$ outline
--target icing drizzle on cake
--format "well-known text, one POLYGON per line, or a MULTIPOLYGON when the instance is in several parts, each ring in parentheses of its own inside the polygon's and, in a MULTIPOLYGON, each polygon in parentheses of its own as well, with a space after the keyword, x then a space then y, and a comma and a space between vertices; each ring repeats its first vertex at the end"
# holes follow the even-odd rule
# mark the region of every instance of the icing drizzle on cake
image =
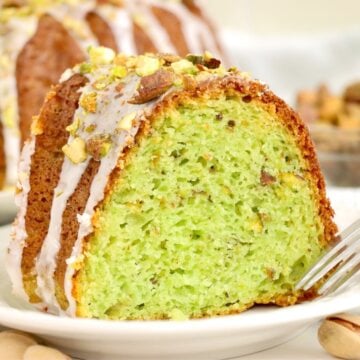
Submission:
MULTIPOLYGON (((35 271, 37 276, 37 293, 51 312, 63 312, 56 298, 54 274, 57 266, 57 258, 61 245, 61 234, 63 215, 68 203, 91 160, 100 161, 98 170, 92 181, 89 196, 86 202, 85 210, 77 215, 79 226, 77 237, 70 256, 66 261, 67 266, 64 283, 64 290, 69 307, 66 312, 74 317, 76 308, 72 293, 72 279, 77 267, 77 262, 82 260, 83 242, 85 237, 93 231, 92 219, 97 205, 103 200, 110 175, 116 167, 122 167, 122 154, 125 148, 132 145, 141 123, 152 111, 155 105, 169 94, 185 88, 191 80, 200 82, 221 76, 231 76, 239 72, 226 72, 219 62, 208 53, 203 56, 189 56, 185 59, 170 55, 152 55, 129 57, 118 55, 106 48, 91 48, 89 53, 91 61, 80 65, 71 70, 65 72, 61 80, 66 81, 76 74, 81 74, 89 80, 81 90, 80 104, 73 117, 73 122, 67 129, 70 135, 63 149, 65 155, 59 180, 54 192, 49 228, 36 261, 35 271)), ((20 258, 26 235, 24 219, 26 212, 26 196, 28 189, 27 184, 19 186, 22 193, 22 209, 16 229, 12 244, 11 253, 19 254, 20 258)), ((10 264, 13 281, 17 288, 17 293, 24 295, 21 285, 21 261, 10 264)), ((27 179, 30 173, 31 153, 24 151, 22 158, 22 164, 27 179)))
POLYGON ((0 66, 0 119, 4 126, 4 135, 7 170, 7 184, 14 184, 16 179, 16 166, 20 144, 19 136, 20 130, 18 110, 18 100, 16 78, 16 60, 21 50, 35 33, 39 16, 45 13, 50 14, 64 26, 79 44, 81 48, 85 51, 88 46, 98 44, 98 40, 91 31, 85 16, 91 11, 95 12, 109 24, 117 43, 117 51, 129 54, 137 54, 136 41, 134 34, 134 24, 139 25, 148 36, 158 52, 171 53, 178 52, 177 46, 172 41, 166 29, 153 12, 154 7, 166 10, 175 16, 180 22, 180 31, 185 39, 190 53, 201 53, 206 50, 218 56, 220 52, 211 31, 204 20, 191 12, 181 1, 129 0, 124 0, 121 6, 106 4, 99 4, 94 0, 87 1, 79 0, 73 1, 64 0, 53 2, 43 2, 33 8, 27 7, 16 9, 5 9, 0 17, 0 50, 1 56, 0 63, 7 66, 0 66))

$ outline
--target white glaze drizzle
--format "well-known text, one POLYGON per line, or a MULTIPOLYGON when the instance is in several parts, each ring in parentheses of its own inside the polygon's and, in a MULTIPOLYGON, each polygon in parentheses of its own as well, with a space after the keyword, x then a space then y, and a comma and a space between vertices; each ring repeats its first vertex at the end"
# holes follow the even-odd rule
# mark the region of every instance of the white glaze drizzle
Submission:
MULTIPOLYGON (((6 35, 0 35, 0 120, 3 125, 4 147, 6 159, 6 185, 16 184, 17 172, 17 165, 19 160, 20 142, 18 98, 16 79, 16 62, 19 54, 26 44, 36 32, 39 15, 37 13, 23 17, 12 16, 6 23, 1 25, 1 31, 6 35)), ((88 11, 94 6, 94 1, 87 3, 79 3, 75 5, 63 4, 58 4, 47 9, 46 12, 50 14, 56 19, 61 22, 78 43, 84 52, 89 45, 98 45, 97 41, 91 32, 87 23, 84 18, 88 11), (82 33, 76 31, 70 26, 72 21, 76 23, 82 28, 82 33)))
MULTIPOLYGON (((75 167, 67 157, 65 156, 59 182, 54 191, 54 197, 51 210, 49 229, 42 245, 41 251, 36 261, 37 285, 38 283, 37 293, 48 306, 50 312, 56 312, 58 304, 55 295, 55 284, 52 276, 47 276, 54 273, 56 268, 57 256, 60 249, 60 237, 62 225, 62 218, 68 201, 70 197, 74 192, 83 174, 89 163, 89 159, 75 167), (55 303, 55 308, 52 307, 55 303)), ((69 141, 73 140, 73 136, 69 136, 69 141)))
MULTIPOLYGON (((33 14, 25 17, 13 17, 8 20, 6 24, 1 24, 1 31, 4 35, 0 35, 0 120, 3 126, 4 147, 6 160, 6 185, 16 184, 17 172, 17 166, 19 158, 20 140, 19 122, 18 99, 16 79, 16 61, 19 54, 27 42, 34 34, 37 27, 38 15, 33 14)), ((47 12, 61 22, 65 19, 73 19, 79 22, 94 5, 94 0, 88 3, 78 4, 69 8, 68 4, 63 4, 47 9, 47 12)), ((87 23, 83 20, 82 25, 85 37, 80 36, 80 34, 68 28, 73 36, 79 43, 84 51, 89 44, 95 45, 98 43, 90 32, 87 23)))
MULTIPOLYGON (((81 107, 75 112, 74 119, 78 118, 82 120, 82 126, 76 134, 85 141, 97 134, 107 134, 112 135, 112 147, 107 155, 102 159, 98 172, 95 176, 91 185, 90 194, 83 214, 78 214, 78 220, 80 225, 77 239, 71 256, 67 261, 68 265, 65 277, 65 289, 70 305, 69 311, 75 312, 74 307, 74 302, 71 295, 72 289, 73 264, 81 253, 83 238, 92 231, 91 219, 96 206, 103 198, 106 185, 110 174, 117 164, 118 159, 129 140, 135 136, 139 127, 139 121, 135 120, 132 128, 128 131, 123 130, 118 134, 116 130, 119 121, 127 114, 136 112, 138 120, 146 107, 152 106, 153 102, 139 105, 126 102, 134 95, 140 78, 133 74, 127 81, 120 100, 116 95, 115 84, 109 85, 105 90, 97 92, 97 102, 98 108, 96 113, 85 113, 81 107), (88 133, 84 129, 91 125, 96 125, 95 133, 88 133)), ((40 254, 36 261, 38 293, 50 311, 62 313, 55 296, 55 284, 53 276, 56 269, 57 255, 60 249, 61 231, 63 214, 66 208, 67 201, 74 192, 76 187, 87 167, 89 160, 80 164, 74 164, 65 157, 59 181, 52 204, 51 215, 48 233, 44 240, 40 254)), ((89 82, 81 91, 83 95, 94 91, 92 86, 95 81, 108 71, 105 66, 89 77, 89 82)), ((68 72, 62 78, 66 79, 72 74, 68 72)), ((68 145, 73 140, 73 136, 69 136, 68 145)))
POLYGON ((173 13, 180 20, 182 32, 185 38, 190 53, 198 54, 203 53, 203 48, 201 40, 203 40, 206 42, 207 50, 211 52, 215 55, 219 55, 214 40, 212 43, 208 40, 213 37, 207 25, 193 14, 185 7, 181 3, 169 1, 158 2, 153 0, 148 0, 148 3, 156 6, 161 7, 166 10, 173 13))
MULTIPOLYGON (((155 47, 161 52, 176 52, 175 46, 171 42, 168 34, 151 11, 151 6, 161 7, 177 16, 181 23, 181 28, 190 51, 194 53, 202 53, 201 38, 205 43, 206 48, 214 54, 218 55, 217 47, 212 35, 206 24, 195 16, 179 2, 175 1, 133 0, 127 0, 125 8, 119 8, 109 5, 98 6, 96 11, 108 22, 116 38, 119 51, 128 54, 133 54, 137 53, 135 44, 132 17, 141 14, 145 20, 146 31, 155 47)), ((36 31, 38 15, 18 18, 14 17, 5 25, 7 34, 1 37, 0 46, 0 117, 4 127, 4 136, 7 171, 6 184, 14 184, 16 180, 16 165, 18 161, 20 144, 19 135, 17 93, 15 71, 16 58, 25 44, 36 31), (5 70, 2 61, 6 61, 9 68, 5 70), (11 121, 7 120, 11 117, 11 121)), ((94 9, 95 1, 91 0, 86 2, 78 1, 74 3, 58 4, 45 10, 63 24, 84 50, 90 45, 96 45, 97 41, 84 18, 88 12, 94 9), (70 23, 78 23, 78 31, 70 23)))
POLYGON ((203 41, 206 48, 215 55, 219 55, 217 46, 210 30, 205 22, 193 14, 180 2, 176 1, 132 0, 127 0, 123 8, 114 9, 114 7, 109 5, 102 5, 96 12, 107 21, 115 37, 119 51, 128 54, 137 54, 134 36, 133 21, 138 16, 140 16, 140 20, 144 22, 143 27, 158 52, 162 52, 177 53, 176 47, 172 44, 168 33, 152 12, 151 7, 157 7, 162 8, 174 14, 179 20, 181 24, 181 29, 190 52, 193 53, 203 53, 203 41))
MULTIPOLYGON (((194 17, 187 9, 180 5, 176 2, 158 3, 160 4, 156 4, 177 16, 181 24, 181 29, 185 39, 188 48, 190 53, 198 54, 203 52, 199 36, 198 35, 198 26, 199 20, 194 17)), ((149 2, 154 5, 154 2, 150 0, 149 2)))
POLYGON ((107 21, 113 33, 116 40, 118 51, 127 54, 137 54, 133 32, 133 25, 132 20, 128 11, 124 8, 114 9, 114 7, 109 5, 102 5, 97 9, 97 13, 107 21))
POLYGON ((134 13, 134 17, 140 16, 144 22, 143 27, 149 37, 154 45, 158 52, 169 53, 177 54, 177 50, 171 42, 169 35, 165 28, 161 25, 153 13, 148 3, 144 4, 144 1, 138 1, 136 8, 133 8, 134 13))
MULTIPOLYGON (((50 312, 56 313, 60 307, 55 296, 55 284, 53 278, 56 266, 57 255, 60 249, 60 240, 63 214, 66 208, 67 202, 75 190, 79 182, 89 163, 90 158, 83 162, 75 166, 68 157, 65 156, 62 167, 58 184, 54 191, 54 196, 51 208, 50 220, 48 232, 43 242, 40 253, 36 260, 37 286, 37 293, 48 306, 50 312)), ((86 116, 84 108, 80 107, 74 113, 73 119, 84 119, 86 116)), ((91 82, 79 90, 83 95, 93 91, 91 82)), ((73 70, 67 70, 61 77, 61 82, 68 80, 73 74, 73 70)), ((67 142, 69 144, 74 140, 74 136, 70 135, 67 142)), ((86 115, 90 117, 91 114, 86 115)))
POLYGON ((17 88, 16 81, 16 60, 21 50, 31 36, 35 33, 37 19, 34 15, 26 18, 12 18, 5 24, 1 26, 6 35, 1 37, 0 48, 0 120, 3 124, 4 146, 6 161, 6 184, 11 185, 16 183, 20 144, 18 118, 17 88))
POLYGON ((12 235, 12 240, 9 245, 6 260, 6 267, 12 283, 13 293, 18 296, 26 300, 29 299, 23 287, 23 278, 21 266, 22 255, 27 236, 25 225, 25 218, 27 206, 28 195, 30 191, 30 180, 31 158, 35 150, 35 137, 27 141, 24 145, 18 168, 19 173, 19 177, 17 186, 18 192, 15 199, 16 204, 19 208, 19 212, 13 226, 12 235))
MULTIPOLYGON (((65 279, 64 286, 65 294, 69 304, 66 314, 72 316, 76 316, 76 302, 72 294, 73 286, 73 277, 75 273, 75 264, 82 258, 83 242, 84 238, 92 232, 93 228, 91 220, 94 214, 95 208, 104 197, 104 193, 110 174, 116 166, 121 155, 129 140, 134 138, 138 131, 140 123, 146 115, 150 113, 155 104, 162 100, 160 99, 142 104, 131 104, 126 101, 134 95, 138 80, 137 75, 132 77, 124 90, 121 105, 112 102, 118 110, 115 110, 110 104, 106 112, 109 116, 114 118, 114 114, 116 114, 115 119, 120 119, 127 114, 134 112, 137 114, 132 128, 128 131, 122 131, 116 138, 115 143, 110 152, 102 161, 99 170, 92 183, 89 196, 84 213, 78 217, 80 225, 77 239, 73 247, 72 253, 69 259, 67 259, 67 269, 65 275, 65 279)), ((164 96, 173 90, 170 89, 164 96)), ((108 122, 102 121, 106 124, 108 122)))
POLYGON ((204 1, 202 0, 197 0, 196 2, 201 9, 201 13, 204 20, 201 20, 201 24, 204 26, 199 25, 201 26, 200 33, 202 40, 204 41, 205 49, 206 50, 210 51, 215 57, 221 58, 223 56, 220 52, 220 50, 212 31, 211 30, 208 25, 204 25, 207 24, 205 23, 211 21, 210 17, 207 12, 206 9, 206 5, 204 1))
POLYGON ((94 7, 96 3, 93 1, 88 1, 83 3, 81 2, 74 5, 65 4, 61 4, 55 7, 51 7, 46 11, 60 22, 67 29, 70 34, 77 42, 85 53, 87 48, 91 45, 98 45, 98 41, 92 32, 86 20, 85 21, 86 16, 94 7))
MULTIPOLYGON (((78 216, 80 227, 77 239, 73 249, 71 257, 67 260, 67 269, 65 279, 65 293, 70 305, 68 311, 70 315, 75 316, 76 310, 76 304, 72 294, 72 278, 74 274, 74 265, 81 255, 82 249, 82 242, 85 236, 91 233, 93 229, 91 221, 96 205, 103 199, 108 177, 117 164, 119 157, 129 138, 135 136, 138 130, 138 123, 129 132, 125 131, 116 137, 114 145, 109 153, 101 162, 100 168, 91 186, 90 195, 84 213, 78 216)), ((70 182, 65 178, 60 179, 57 190, 65 189, 65 195, 53 205, 51 212, 53 225, 50 224, 51 235, 47 237, 36 266, 39 272, 39 291, 46 301, 47 305, 52 306, 51 311, 56 308, 60 310, 55 298, 53 272, 56 255, 60 247, 61 223, 55 224, 57 218, 61 222, 66 203, 65 199, 70 197, 75 189, 75 185, 81 177, 82 171, 78 170, 75 182, 72 175, 70 182), (73 183, 72 187, 66 188, 65 183, 73 183)), ((10 251, 14 258, 9 264, 9 269, 16 283, 16 292, 27 298, 22 284, 21 263, 21 254, 26 239, 25 224, 25 219, 27 200, 27 194, 21 200, 23 212, 18 216, 18 224, 14 239, 14 244, 10 246, 10 251)), ((194 30, 197 35, 202 31, 207 34, 207 27, 203 24, 179 4, 160 4, 169 11, 173 11, 180 19, 183 25, 184 36, 193 52, 202 52, 200 39, 194 40, 194 30), (192 26, 187 27, 190 15, 192 26)), ((119 103, 112 99, 111 104, 103 109, 106 113, 109 119, 120 120, 121 116, 114 118, 117 107, 123 115, 133 111, 137 111, 137 118, 141 117, 145 110, 152 107, 153 103, 139 105, 129 104, 119 107, 119 103)), ((134 53, 133 30, 124 43, 124 34, 115 31, 116 38, 121 36, 121 50, 125 52, 134 53)), ((111 128, 104 118, 104 114, 100 110, 102 121, 98 119, 99 114, 89 114, 85 120, 98 125, 104 123, 104 132, 111 133, 111 128)), ((123 98, 131 97, 134 92, 137 81, 136 77, 126 85, 123 98)), ((118 9, 116 17, 119 23, 124 24, 121 19, 129 21, 132 29, 132 21, 124 9, 118 9)), ((30 173, 31 156, 27 156, 24 149, 23 162, 23 168, 27 167, 30 173)), ((75 165, 71 164, 64 165, 62 174, 71 174, 75 165)), ((148 13, 147 18, 150 23, 157 20, 148 13)), ((73 72, 66 72, 61 80, 70 77, 73 72)), ((152 32, 152 37, 156 37, 160 27, 152 32)), ((166 43, 163 48, 168 47, 173 45, 166 43)), ((84 172, 86 168, 85 164, 82 165, 84 172)), ((157 7, 160 3, 154 2, 157 7)), ((104 10, 100 10, 103 16, 104 10)))

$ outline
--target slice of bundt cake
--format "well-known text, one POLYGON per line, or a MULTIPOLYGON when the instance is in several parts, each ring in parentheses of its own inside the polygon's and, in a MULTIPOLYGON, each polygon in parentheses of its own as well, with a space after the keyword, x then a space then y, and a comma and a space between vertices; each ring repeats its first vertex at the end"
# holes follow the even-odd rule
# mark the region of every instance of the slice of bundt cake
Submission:
POLYGON ((25 146, 20 167, 19 201, 21 205, 8 255, 8 268, 15 292, 51 311, 64 311, 73 316, 113 319, 159 319, 192 318, 241 312, 255 304, 289 305, 312 295, 294 291, 294 286, 332 240, 336 231, 314 149, 304 124, 291 109, 264 86, 234 69, 227 71, 208 52, 203 56, 148 55, 136 57, 116 56, 110 49, 94 48, 90 50, 91 60, 65 73, 60 84, 51 91, 33 128, 33 137, 25 146))
POLYGON ((4 138, 4 143, 0 145, 4 155, 0 160, 8 164, 7 183, 14 183, 16 176, 16 167, 20 145, 29 137, 32 116, 38 113, 45 96, 51 85, 57 83, 63 71, 85 60, 86 47, 99 44, 130 54, 142 53, 150 51, 178 53, 184 55, 190 52, 201 53, 205 50, 209 50, 216 54, 221 53, 213 28, 195 1, 137 0, 120 1, 100 0, 7 0, 0 5, 0 117, 4 126, 0 130, 4 138))

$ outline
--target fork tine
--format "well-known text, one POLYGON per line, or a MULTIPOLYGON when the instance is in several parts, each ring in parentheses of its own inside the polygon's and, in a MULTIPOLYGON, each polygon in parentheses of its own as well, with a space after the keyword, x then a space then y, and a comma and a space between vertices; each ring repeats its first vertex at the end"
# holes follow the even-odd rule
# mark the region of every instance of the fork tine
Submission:
POLYGON ((323 285, 319 291, 320 296, 322 294, 329 293, 335 291, 343 285, 347 281, 359 271, 360 261, 360 253, 359 253, 352 256, 345 261, 336 271, 323 285))
POLYGON ((358 286, 359 282, 360 269, 360 265, 357 265, 342 278, 337 282, 329 288, 325 289, 327 290, 322 290, 321 296, 329 295, 338 292, 336 291, 340 289, 343 290, 353 288, 354 286, 358 286))
POLYGON ((310 288, 318 281, 326 275, 327 273, 341 262, 346 261, 359 249, 360 245, 357 241, 360 237, 360 228, 348 237, 348 246, 344 247, 340 250, 336 254, 326 261, 319 261, 321 266, 316 273, 313 274, 313 275, 303 287, 304 290, 308 290, 310 288))
MULTIPOLYGON (((339 238, 338 243, 323 256, 304 276, 296 286, 297 291, 302 288, 306 290, 310 288, 315 282, 313 280, 317 274, 326 267, 328 263, 337 258, 337 256, 345 250, 346 246, 356 242, 357 239, 355 235, 360 231, 360 219, 356 221, 348 227, 337 236, 339 238)), ((322 276, 318 277, 317 282, 321 277, 327 273, 322 275, 322 276)), ((332 268, 328 266, 328 270, 326 272, 332 268)))

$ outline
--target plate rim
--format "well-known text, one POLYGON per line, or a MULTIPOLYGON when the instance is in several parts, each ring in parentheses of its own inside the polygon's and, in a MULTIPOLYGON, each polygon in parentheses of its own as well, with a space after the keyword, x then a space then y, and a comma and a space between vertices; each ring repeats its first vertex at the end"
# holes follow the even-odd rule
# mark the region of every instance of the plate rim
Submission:
POLYGON ((130 338, 134 333, 138 336, 150 334, 154 336, 179 334, 183 332, 190 336, 197 334, 201 331, 206 335, 246 330, 267 329, 278 326, 300 323, 315 322, 322 317, 358 308, 358 301, 355 293, 351 300, 346 302, 340 301, 340 296, 334 297, 327 304, 323 301, 315 301, 292 306, 285 308, 274 308, 274 311, 257 313, 256 311, 214 318, 179 321, 139 321, 135 320, 129 321, 122 321, 72 318, 62 317, 45 313, 35 310, 23 310, 0 305, 0 322, 6 326, 15 327, 19 326, 24 327, 24 323, 29 321, 27 328, 37 328, 43 331, 61 331, 64 338, 66 334, 73 336, 75 331, 80 331, 82 335, 91 335, 98 334, 100 330, 103 335, 125 335, 130 338), (312 311, 308 311, 310 306, 312 311))

